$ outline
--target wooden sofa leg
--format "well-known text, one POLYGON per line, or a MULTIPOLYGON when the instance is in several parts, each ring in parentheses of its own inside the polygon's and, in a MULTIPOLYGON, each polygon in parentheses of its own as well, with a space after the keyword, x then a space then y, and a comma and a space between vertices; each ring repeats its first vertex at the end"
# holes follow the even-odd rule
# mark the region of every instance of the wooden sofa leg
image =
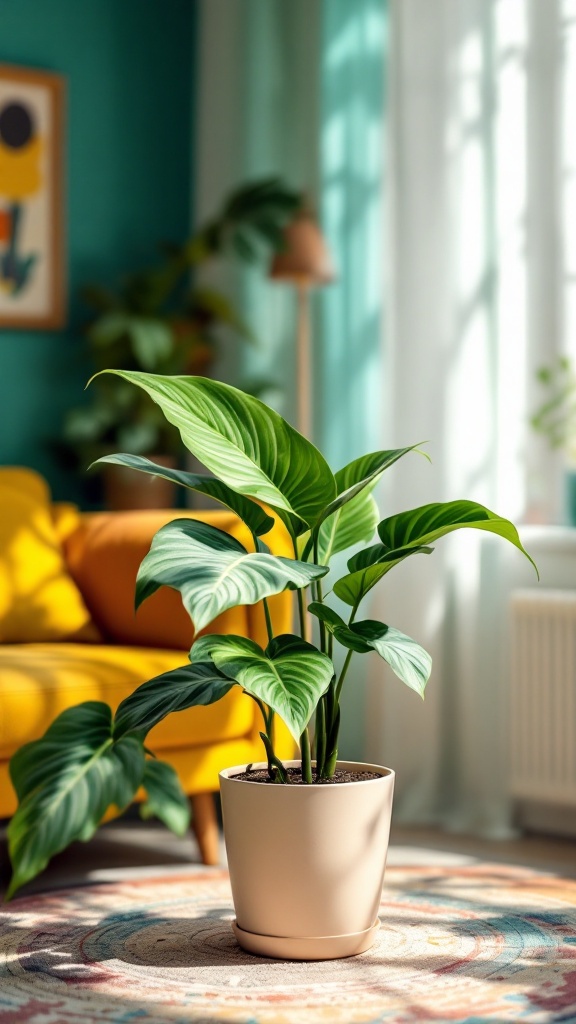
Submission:
POLYGON ((219 861, 219 831, 213 792, 204 792, 191 796, 192 812, 192 827, 197 840, 201 855, 203 864, 208 865, 217 865, 219 861))

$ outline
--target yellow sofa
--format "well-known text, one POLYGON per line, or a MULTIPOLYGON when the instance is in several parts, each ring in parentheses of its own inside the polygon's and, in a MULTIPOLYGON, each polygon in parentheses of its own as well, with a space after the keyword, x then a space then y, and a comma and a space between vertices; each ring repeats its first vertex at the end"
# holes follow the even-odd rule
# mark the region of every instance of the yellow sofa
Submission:
MULTIPOLYGON (((182 516, 203 519, 249 545, 249 531, 228 511, 193 512, 177 510, 81 514, 75 506, 51 504, 45 482, 31 470, 0 468, 0 817, 10 816, 16 808, 16 797, 9 778, 8 761, 19 746, 40 736, 60 711, 84 700, 103 700, 114 708, 142 682, 185 663, 193 638, 192 626, 178 594, 163 588, 134 613, 134 587, 137 570, 157 529, 170 520, 182 516)), ((223 767, 263 759, 260 712, 254 702, 235 687, 220 703, 171 715, 152 730, 146 743, 158 756, 172 764, 193 804, 194 825, 205 864, 217 860, 217 825, 212 795, 218 788, 218 773, 223 767)), ((223 613, 206 631, 245 635, 266 646, 266 628, 261 606, 249 606, 223 613)), ((291 631, 292 604, 289 592, 269 600, 275 633, 291 631)), ((275 554, 291 554, 287 535, 279 522, 265 539, 275 554)), ((277 740, 280 757, 293 757, 294 743, 280 722, 277 740)))

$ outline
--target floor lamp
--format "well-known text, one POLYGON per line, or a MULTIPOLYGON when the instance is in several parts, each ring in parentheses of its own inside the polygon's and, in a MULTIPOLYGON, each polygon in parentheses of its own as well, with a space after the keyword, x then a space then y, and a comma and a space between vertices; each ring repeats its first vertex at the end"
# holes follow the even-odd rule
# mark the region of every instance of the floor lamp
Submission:
POLYGON ((272 280, 291 284, 296 289, 297 303, 296 367, 297 399, 297 427, 303 435, 310 438, 312 426, 311 406, 312 380, 310 311, 310 293, 312 288, 330 283, 335 276, 326 244, 316 221, 308 209, 302 209, 284 230, 284 243, 282 249, 277 252, 271 264, 269 275, 272 280))

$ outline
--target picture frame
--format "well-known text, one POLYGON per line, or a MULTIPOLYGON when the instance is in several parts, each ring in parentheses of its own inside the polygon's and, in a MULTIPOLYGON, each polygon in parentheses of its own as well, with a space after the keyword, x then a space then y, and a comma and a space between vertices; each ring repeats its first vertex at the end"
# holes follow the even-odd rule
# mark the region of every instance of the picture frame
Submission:
POLYGON ((65 79, 59 74, 0 63, 0 328, 57 329, 64 325, 66 317, 66 284, 64 268, 63 179, 63 163, 65 79))

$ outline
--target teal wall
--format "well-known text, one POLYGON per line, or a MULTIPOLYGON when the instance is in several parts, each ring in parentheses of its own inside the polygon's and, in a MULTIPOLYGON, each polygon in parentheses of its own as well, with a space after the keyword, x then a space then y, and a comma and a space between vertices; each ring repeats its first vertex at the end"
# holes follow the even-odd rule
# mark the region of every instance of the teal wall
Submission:
POLYGON ((183 239, 189 230, 192 187, 192 144, 193 132, 195 0, 0 0, 0 61, 64 73, 68 82, 67 189, 69 312, 67 329, 57 332, 0 330, 0 463, 31 465, 48 476, 56 498, 79 498, 81 484, 59 469, 48 450, 49 439, 57 435, 64 411, 81 400, 89 369, 85 356, 81 328, 87 314, 76 297, 81 283, 113 281, 117 275, 153 260, 157 241, 183 239))

